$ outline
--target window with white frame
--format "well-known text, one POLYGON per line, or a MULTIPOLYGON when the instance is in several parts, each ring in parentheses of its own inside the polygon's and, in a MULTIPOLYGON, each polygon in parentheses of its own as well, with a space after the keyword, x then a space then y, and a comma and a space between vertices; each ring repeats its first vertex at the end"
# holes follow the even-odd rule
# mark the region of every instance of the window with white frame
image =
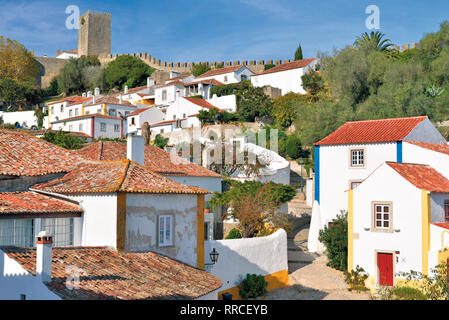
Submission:
POLYGON ((0 246, 8 246, 29 247, 33 247, 34 243, 34 223, 33 219, 0 219, 0 246))
POLYGON ((78 116, 79 114, 79 109, 77 108, 75 108, 75 116, 78 116))
POLYGON ((374 203, 373 206, 373 227, 374 231, 391 231, 392 229, 392 204, 390 203, 374 203))
POLYGON ((72 117, 73 113, 73 111, 71 108, 69 111, 69 117, 72 117))
POLYGON ((167 100, 167 92, 168 91, 164 90, 162 92, 162 99, 163 101, 167 100))
POLYGON ((63 110, 63 105, 61 105, 60 107, 60 111, 62 114, 63 110))
POLYGON ((158 234, 159 240, 159 245, 160 247, 173 245, 173 217, 170 215, 163 215, 159 216, 159 230, 158 234))
POLYGON ((79 132, 83 132, 83 124, 79 124, 79 132))
POLYGON ((116 116, 116 109, 110 109, 109 111, 109 115, 112 116, 116 116))
POLYGON ((73 218, 46 218, 42 220, 41 225, 41 229, 46 231, 53 235, 53 246, 58 247, 67 247, 75 245, 73 239, 74 237, 73 218))
POLYGON ((365 165, 365 150, 363 149, 351 149, 350 152, 350 161, 351 167, 364 167, 365 165))
POLYGON ((120 130, 120 125, 119 124, 115 124, 114 127, 114 132, 119 132, 120 130))

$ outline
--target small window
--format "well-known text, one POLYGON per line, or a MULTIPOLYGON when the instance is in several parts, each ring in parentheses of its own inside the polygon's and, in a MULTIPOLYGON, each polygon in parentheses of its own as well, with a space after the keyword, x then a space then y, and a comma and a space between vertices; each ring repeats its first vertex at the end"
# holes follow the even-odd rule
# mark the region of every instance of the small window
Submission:
POLYGON ((379 231, 392 232, 393 228, 392 227, 392 204, 390 203, 374 203, 373 206, 373 224, 372 222, 373 231, 379 231))
POLYGON ((114 126, 114 132, 119 132, 120 130, 120 125, 116 124, 114 126))
POLYGON ((186 118, 186 114, 184 112, 183 117, 184 120, 186 118))
POLYGON ((228 76, 224 76, 224 82, 227 82, 228 80, 228 76))
POLYGON ((63 110, 63 105, 61 105, 60 107, 60 111, 62 114, 63 110))
POLYGON ((350 181, 350 190, 354 189, 355 188, 363 182, 364 181, 350 181))
POLYGON ((54 109, 53 105, 50 109, 50 113, 53 114, 54 114, 54 109))
POLYGON ((116 116, 116 109, 110 109, 109 111, 109 115, 112 116, 116 116))
POLYGON ((79 110, 77 107, 75 110, 75 116, 78 116, 79 114, 79 110))
POLYGON ((106 123, 102 122, 101 124, 100 122, 100 131, 105 132, 106 132, 106 123))
POLYGON ((173 231, 173 225, 172 216, 166 215, 162 216, 159 216, 159 234, 158 232, 159 240, 159 245, 160 247, 167 246, 171 246, 173 243, 172 235, 173 231))
POLYGON ((135 125, 135 117, 132 117, 131 120, 131 125, 135 125))
POLYGON ((86 116, 87 115, 91 113, 89 111, 85 111, 86 116))
POLYGON ((365 154, 364 149, 352 149, 350 155, 351 153, 351 160, 350 158, 351 163, 351 167, 364 167, 365 165, 365 154))
POLYGON ((162 92, 162 99, 163 101, 167 100, 167 92, 168 91, 164 90, 162 92))
POLYGON ((73 113, 73 111, 71 108, 69 111, 69 117, 72 117, 73 113))
POLYGON ((449 200, 446 200, 444 203, 444 216, 445 222, 449 222, 449 200))
POLYGON ((160 129, 160 133, 164 133, 164 129, 160 129))
POLYGON ((79 124, 79 132, 82 132, 83 130, 83 124, 79 124))
POLYGON ((248 80, 248 76, 246 75, 241 75, 241 80, 243 81, 248 80))
POLYGON ((176 115, 173 115, 173 120, 176 120, 176 115))

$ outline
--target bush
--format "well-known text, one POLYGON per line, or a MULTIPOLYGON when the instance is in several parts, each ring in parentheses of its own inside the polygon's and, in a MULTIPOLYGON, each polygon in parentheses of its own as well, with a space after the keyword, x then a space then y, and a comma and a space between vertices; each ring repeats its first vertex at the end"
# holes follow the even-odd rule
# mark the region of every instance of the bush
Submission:
POLYGON ((333 220, 332 226, 328 228, 327 226, 319 232, 319 241, 325 245, 328 259, 329 259, 328 266, 338 270, 345 271, 347 268, 348 240, 347 239, 348 232, 347 217, 347 213, 342 212, 337 218, 333 220))
POLYGON ((427 299, 425 295, 419 290, 415 288, 407 286, 403 286, 399 287, 394 287, 393 292, 394 297, 400 300, 425 300, 427 299))
POLYGON ((238 239, 242 238, 240 231, 236 228, 232 228, 234 229, 231 229, 227 236, 224 238, 227 240, 234 239, 238 239))
POLYGON ((302 153, 302 147, 300 139, 296 136, 295 135, 291 135, 289 136, 288 136, 285 142, 285 149, 286 155, 293 159, 297 159, 301 157, 302 153))
POLYGON ((205 73, 210 70, 211 70, 207 63, 200 63, 202 64, 197 64, 192 67, 192 74, 196 77, 197 77, 205 73))
POLYGON ((65 133, 59 131, 57 132, 46 132, 42 138, 44 140, 64 148, 71 150, 80 149, 82 146, 84 142, 83 140, 65 133))
POLYGON ((355 290, 358 292, 365 291, 369 290, 368 289, 365 284, 365 282, 368 278, 368 274, 366 273, 364 269, 357 265, 356 269, 349 272, 345 270, 344 272, 345 276, 345 281, 348 286, 348 290, 350 291, 355 290))
POLYGON ((256 298, 265 295, 267 291, 265 287, 269 284, 265 280, 264 276, 260 275, 252 274, 247 274, 246 279, 240 284, 240 288, 239 292, 241 297, 244 299, 251 298, 256 298))

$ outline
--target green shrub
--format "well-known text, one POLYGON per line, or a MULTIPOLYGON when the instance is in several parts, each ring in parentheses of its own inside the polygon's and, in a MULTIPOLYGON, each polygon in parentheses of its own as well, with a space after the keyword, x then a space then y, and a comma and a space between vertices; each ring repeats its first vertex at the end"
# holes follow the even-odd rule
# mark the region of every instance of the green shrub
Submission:
POLYGON ((233 239, 238 239, 242 238, 240 231, 236 228, 232 228, 234 229, 231 229, 227 236, 225 238, 226 240, 233 239))
POLYGON ((419 290, 415 288, 407 286, 399 286, 401 287, 396 287, 393 289, 393 293, 394 297, 400 300, 426 300, 426 296, 419 290))
POLYGON ((57 131, 59 132, 47 132, 43 135, 42 139, 46 141, 67 149, 72 150, 80 149, 82 146, 84 142, 82 139, 75 137, 61 131, 57 131))
POLYGON ((297 136, 293 135, 289 135, 285 141, 285 149, 286 155, 293 159, 297 159, 301 157, 302 153, 302 147, 300 139, 297 136))
POLYGON ((240 295, 243 299, 252 298, 256 298, 260 296, 262 296, 267 292, 266 287, 268 284, 265 280, 264 276, 260 275, 252 274, 247 274, 246 279, 239 285, 240 289, 239 291, 240 295))
POLYGON ((348 233, 347 218, 347 213, 342 211, 333 222, 332 226, 328 227, 326 226, 324 230, 320 230, 319 235, 319 241, 325 245, 326 249, 327 256, 329 260, 328 265, 329 266, 338 270, 345 271, 347 268, 347 264, 348 244, 347 237, 348 233))
POLYGON ((355 290, 358 292, 365 291, 369 290, 368 289, 365 284, 365 282, 368 278, 368 274, 366 273, 364 269, 357 265, 356 269, 349 272, 345 270, 344 272, 345 276, 345 281, 348 286, 348 290, 350 291, 355 290))

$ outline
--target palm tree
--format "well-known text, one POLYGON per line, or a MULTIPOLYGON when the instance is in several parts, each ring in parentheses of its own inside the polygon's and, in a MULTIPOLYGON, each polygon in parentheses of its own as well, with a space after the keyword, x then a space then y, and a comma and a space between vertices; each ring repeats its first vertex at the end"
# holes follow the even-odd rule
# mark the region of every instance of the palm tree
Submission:
POLYGON ((366 32, 359 37, 355 40, 354 45, 357 49, 364 48, 373 49, 382 52, 389 52, 394 45, 390 39, 383 39, 385 35, 378 31, 375 32, 373 31, 369 34, 366 32))

